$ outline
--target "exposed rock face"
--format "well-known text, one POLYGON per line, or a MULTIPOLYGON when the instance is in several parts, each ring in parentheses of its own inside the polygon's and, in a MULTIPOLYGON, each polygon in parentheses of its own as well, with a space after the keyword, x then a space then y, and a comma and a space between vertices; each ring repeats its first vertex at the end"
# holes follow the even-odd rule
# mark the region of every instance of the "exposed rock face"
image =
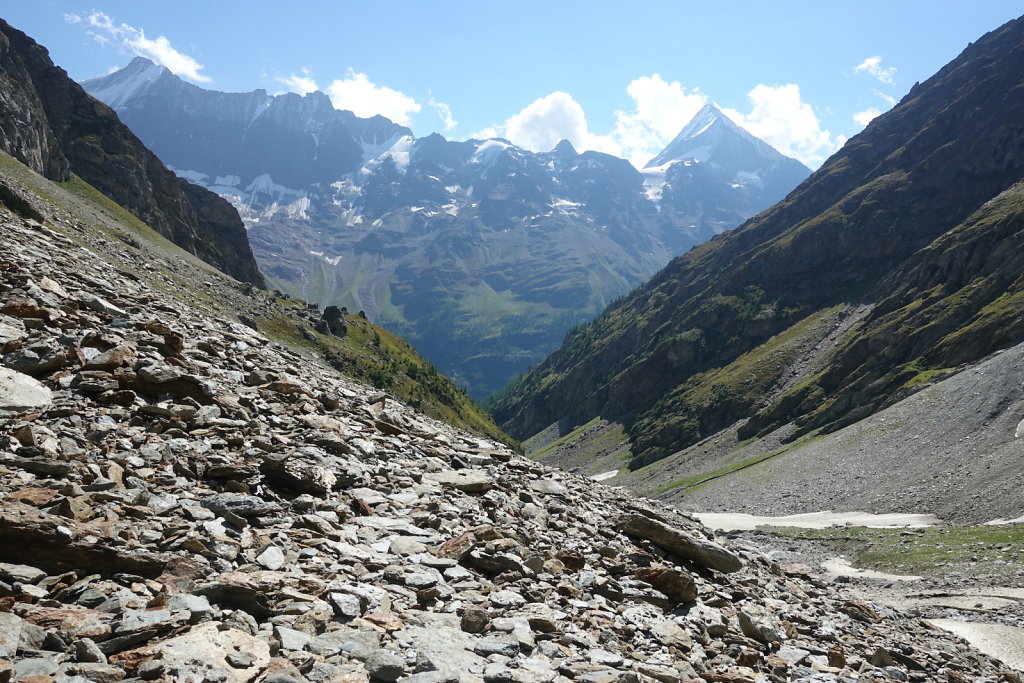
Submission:
POLYGON ((649 283, 603 313, 596 322, 568 336, 562 348, 523 378, 496 412, 499 422, 516 438, 526 438, 561 420, 573 427, 599 416, 627 421, 635 466, 658 460, 744 419, 741 440, 795 422, 795 436, 817 429, 834 430, 894 402, 922 384, 931 373, 971 362, 1024 339, 1020 275, 1024 262, 1017 245, 1024 222, 1024 188, 1017 184, 1024 176, 1024 123, 1019 114, 1024 104, 1024 19, 1017 19, 981 38, 929 80, 914 87, 894 109, 876 119, 783 201, 737 228, 676 259, 649 283), (816 353, 815 363, 799 363, 816 353))
POLYGON ((199 312, 144 267, 114 283, 103 278, 118 247, 105 235, 62 223, 45 227, 0 209, 5 250, 0 278, 7 316, 25 323, 3 347, 0 364, 24 363, 23 349, 40 349, 33 376, 53 393, 51 405, 0 416, 0 678, 51 677, 59 680, 384 681, 687 681, 996 680, 1000 669, 993 660, 899 612, 849 602, 840 587, 788 573, 758 552, 717 542, 706 529, 665 507, 522 458, 500 446, 435 421, 245 327, 199 312), (61 363, 42 364, 53 346, 62 349, 61 363), (690 544, 715 553, 689 554, 690 544))
POLYGON ((228 202, 199 187, 179 180, 115 115, 111 109, 88 94, 50 61, 47 51, 23 33, 0 21, 0 144, 2 148, 40 174, 57 181, 67 181, 74 173, 180 246, 240 280, 263 286, 263 280, 254 261, 242 221, 228 202))

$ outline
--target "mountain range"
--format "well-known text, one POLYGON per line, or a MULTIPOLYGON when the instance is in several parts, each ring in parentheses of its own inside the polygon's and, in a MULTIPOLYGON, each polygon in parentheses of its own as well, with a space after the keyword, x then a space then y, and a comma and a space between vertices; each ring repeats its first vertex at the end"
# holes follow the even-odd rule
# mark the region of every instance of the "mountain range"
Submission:
POLYGON ((640 171, 616 156, 578 151, 566 140, 547 153, 532 153, 503 140, 450 141, 436 134, 416 139, 409 129, 378 116, 366 120, 335 109, 324 93, 270 95, 264 91, 235 94, 210 91, 188 83, 141 57, 124 69, 83 83, 86 90, 109 105, 178 174, 231 200, 245 220, 255 255, 270 285, 308 301, 365 311, 369 318, 411 340, 425 356, 479 397, 494 391, 552 351, 570 328, 593 317, 615 298, 641 284, 673 256, 771 206, 810 172, 737 126, 713 106, 707 106, 651 166, 640 171))
MULTIPOLYGON (((563 346, 496 400, 496 418, 512 435, 525 439, 543 432, 539 445, 561 438, 564 449, 593 454, 606 448, 594 440, 617 432, 596 425, 620 425, 612 447, 634 472, 645 466, 689 472, 685 477, 648 484, 664 493, 753 463, 861 421, 993 354, 1024 340, 1024 183, 1024 18, 985 35, 927 81, 915 85, 896 107, 873 121, 785 199, 732 231, 721 234, 673 261, 643 286, 567 336, 563 346)), ((923 440, 916 450, 892 441, 883 452, 923 457, 916 472, 929 487, 935 470, 962 463, 963 442, 923 440)), ((1015 404, 1009 399, 988 409, 985 427, 1015 404)), ((1013 429, 999 433, 998 444, 1013 443, 1013 429)), ((888 438, 906 438, 905 432, 887 430, 888 438)), ((990 392, 1003 392, 994 376, 990 392)))

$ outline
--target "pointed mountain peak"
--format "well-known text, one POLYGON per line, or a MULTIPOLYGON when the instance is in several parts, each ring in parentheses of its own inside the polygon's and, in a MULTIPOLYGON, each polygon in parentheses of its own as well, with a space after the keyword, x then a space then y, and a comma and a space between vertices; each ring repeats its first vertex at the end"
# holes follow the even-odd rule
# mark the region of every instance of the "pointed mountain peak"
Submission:
POLYGON ((680 161, 693 161, 711 163, 730 171, 752 171, 768 164, 788 158, 737 124, 711 102, 702 107, 665 149, 647 164, 645 168, 653 168, 680 161))
POLYGON ((566 158, 578 156, 578 152, 569 140, 563 139, 552 149, 551 154, 560 158, 566 158))
POLYGON ((91 79, 82 82, 82 86, 95 97, 116 110, 140 91, 165 74, 175 77, 167 68, 159 65, 144 57, 137 56, 125 67, 104 76, 91 79))

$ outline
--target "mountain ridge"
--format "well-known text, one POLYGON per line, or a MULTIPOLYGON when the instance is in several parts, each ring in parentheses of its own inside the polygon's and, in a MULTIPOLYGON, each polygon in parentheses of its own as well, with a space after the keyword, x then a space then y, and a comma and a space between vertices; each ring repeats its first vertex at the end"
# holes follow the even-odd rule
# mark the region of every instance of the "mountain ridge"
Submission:
MULTIPOLYGON (((622 159, 561 144, 549 153, 532 153, 501 140, 452 142, 437 133, 420 138, 382 118, 360 119, 347 112, 327 112, 337 124, 336 140, 353 138, 346 151, 307 130, 308 116, 283 116, 286 101, 303 108, 324 95, 258 96, 261 103, 271 102, 248 127, 236 123, 228 136, 209 121, 230 118, 228 110, 217 111, 229 95, 178 82, 166 71, 159 79, 147 79, 118 107, 119 115, 179 173, 231 199, 246 220, 255 252, 272 286, 304 299, 365 311, 369 317, 410 340, 442 370, 482 398, 555 348, 565 332, 650 276, 673 255, 756 212, 780 196, 808 172, 800 165, 743 175, 695 162, 642 173, 622 159), (308 163, 313 154, 334 155, 336 163, 322 163, 318 170, 308 163), (265 163, 265 149, 278 149, 286 139, 288 151, 265 163), (340 129, 359 125, 359 133, 346 136, 340 129), (183 137, 212 142, 178 144, 183 137), (239 147, 243 129, 250 154, 239 147), (281 112, 270 128, 270 112, 281 112), (220 149, 212 161, 203 155, 220 149)), ((96 95, 118 94, 124 80, 116 74, 84 82, 96 95)))

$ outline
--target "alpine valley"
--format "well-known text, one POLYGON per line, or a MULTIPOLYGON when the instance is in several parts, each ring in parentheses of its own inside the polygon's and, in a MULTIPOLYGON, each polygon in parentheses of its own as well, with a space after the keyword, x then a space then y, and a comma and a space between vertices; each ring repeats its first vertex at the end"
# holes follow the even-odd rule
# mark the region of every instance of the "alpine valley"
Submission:
POLYGON ((378 116, 366 120, 336 109, 324 93, 269 95, 264 90, 234 95, 202 89, 143 58, 135 58, 125 69, 82 83, 88 92, 110 105, 143 142, 182 177, 211 189, 235 204, 246 224, 254 253, 270 285, 307 301, 365 311, 369 318, 410 340, 424 356, 479 397, 492 393, 554 350, 571 327, 591 319, 614 299, 641 284, 674 257, 779 201, 810 173, 808 169, 745 132, 710 104, 642 171, 621 158, 594 152, 579 153, 565 140, 548 153, 533 153, 498 139, 452 142, 437 134, 415 139, 409 129, 378 116))
POLYGON ((501 395, 495 414, 501 426, 562 465, 592 472, 619 471, 616 482, 699 506, 729 505, 779 513, 838 508, 909 512, 923 509, 966 522, 983 522, 1022 506, 1019 423, 1024 407, 1020 376, 1024 347, 1024 116, 1024 19, 1016 19, 982 37, 927 81, 918 84, 890 111, 875 119, 784 200, 730 232, 718 236, 674 260, 648 283, 569 335, 560 349, 501 395))

